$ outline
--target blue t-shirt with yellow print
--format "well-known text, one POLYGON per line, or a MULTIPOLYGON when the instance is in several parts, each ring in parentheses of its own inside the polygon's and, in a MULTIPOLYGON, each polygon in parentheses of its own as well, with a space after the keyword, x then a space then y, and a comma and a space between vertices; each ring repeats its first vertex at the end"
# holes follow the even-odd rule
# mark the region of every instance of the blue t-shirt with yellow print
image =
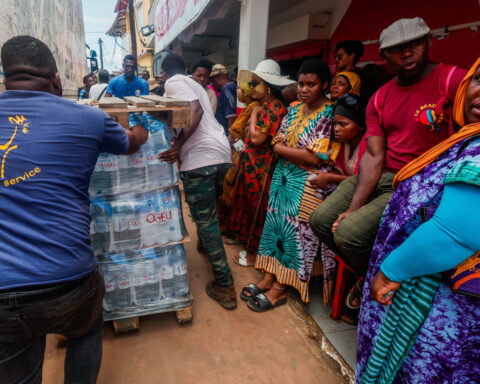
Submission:
POLYGON ((43 92, 19 91, 4 91, 0 97, 0 290, 31 285, 49 284, 77 279, 91 272, 97 264, 90 245, 90 220, 88 186, 99 152, 122 154, 128 149, 128 137, 125 130, 100 109, 79 105, 74 102, 43 92))

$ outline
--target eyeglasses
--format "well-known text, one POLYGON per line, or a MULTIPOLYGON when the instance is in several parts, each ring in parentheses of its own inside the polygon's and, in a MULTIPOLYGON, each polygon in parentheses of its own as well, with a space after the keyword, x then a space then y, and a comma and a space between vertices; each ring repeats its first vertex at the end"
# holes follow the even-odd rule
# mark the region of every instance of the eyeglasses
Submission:
POLYGON ((254 88, 261 83, 255 79, 252 80, 248 83, 249 87, 253 87, 254 88))
POLYGON ((332 57, 335 59, 341 60, 343 58, 343 54, 336 54, 332 57))
POLYGON ((420 37, 422 38, 417 39, 395 46, 387 48, 384 49, 384 52, 388 54, 397 54, 401 53, 406 49, 411 49, 415 50, 419 48, 420 46, 427 39, 424 37, 420 37))

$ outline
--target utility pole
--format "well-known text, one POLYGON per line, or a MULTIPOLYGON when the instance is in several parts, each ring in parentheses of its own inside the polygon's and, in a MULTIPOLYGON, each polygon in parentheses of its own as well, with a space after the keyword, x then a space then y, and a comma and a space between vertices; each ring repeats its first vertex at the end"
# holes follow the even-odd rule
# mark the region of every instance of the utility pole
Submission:
POLYGON ((103 42, 101 38, 100 37, 98 41, 99 45, 100 61, 101 69, 105 68, 104 67, 103 58, 103 42))
POLYGON ((136 59, 137 55, 137 50, 135 24, 134 18, 135 16, 134 11, 133 0, 128 0, 129 18, 130 31, 131 37, 131 42, 132 54, 136 59))

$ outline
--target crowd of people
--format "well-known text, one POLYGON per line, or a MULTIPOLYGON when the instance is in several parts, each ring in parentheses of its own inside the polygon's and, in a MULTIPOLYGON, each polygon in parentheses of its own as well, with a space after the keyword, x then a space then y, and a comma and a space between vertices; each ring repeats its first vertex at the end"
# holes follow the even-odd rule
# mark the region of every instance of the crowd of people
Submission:
MULTIPOLYGON (((359 325, 356 374, 358 383, 475 383, 480 374, 480 288, 478 272, 480 243, 474 231, 480 214, 477 199, 480 191, 480 58, 469 71, 429 60, 429 50, 434 40, 423 18, 399 19, 380 33, 379 51, 393 77, 382 85, 377 66, 356 67, 364 51, 360 41, 340 41, 334 48, 335 75, 321 59, 304 60, 295 79, 282 76, 280 65, 270 58, 231 76, 225 66, 199 57, 188 70, 182 57, 172 52, 161 61, 162 73, 156 80, 146 71, 136 77, 136 57, 125 56, 122 75, 109 80, 107 71, 99 71, 99 85, 91 74, 86 76, 78 98, 157 94, 190 102, 190 125, 178 131, 171 148, 160 155, 161 161, 178 162, 186 200, 197 229, 199 251, 207 255, 215 278, 206 285, 206 293, 227 310, 238 307, 234 278, 224 246, 239 243, 245 248, 232 260, 241 267, 254 267, 263 273, 261 279, 242 288, 239 295, 251 311, 264 312, 287 303, 286 287, 296 290, 302 302, 309 302, 311 280, 322 279, 324 305, 332 299, 338 257, 355 272, 342 320, 359 325)), ((46 333, 56 332, 68 335, 71 352, 65 366, 67 378, 97 377, 101 350, 101 314, 99 301, 104 288, 92 254, 88 249, 88 179, 100 151, 129 154, 139 149, 146 139, 146 130, 139 124, 127 132, 102 112, 62 101, 60 117, 79 134, 61 136, 44 128, 58 126, 58 113, 28 126, 50 99, 61 94, 61 85, 51 51, 41 42, 30 37, 17 37, 4 44, 1 55, 8 90, 0 96, 1 103, 13 106, 21 97, 25 106, 24 115, 2 119, 23 128, 21 139, 8 159, 10 173, 21 174, 28 165, 34 168, 32 183, 11 182, 3 195, 9 202, 0 213, 0 233, 9 257, 0 252, 3 276, 0 295, 0 374, 13 382, 39 377, 46 333), (70 204, 76 220, 45 215, 60 204, 70 204), (37 123, 53 140, 34 140, 35 147, 26 138, 26 132, 35 137, 37 123), (50 148, 59 136, 65 141, 64 154, 50 148), (75 155, 74 172, 57 160, 75 155), (33 205, 26 187, 44 191, 33 205), (33 304, 37 323, 14 313, 30 313, 33 304), (26 236, 17 230, 26 222, 33 223, 26 236), (44 232, 64 222, 60 240, 58 232, 44 232), (78 313, 84 313, 87 304, 90 314, 78 323, 78 313), (55 254, 69 255, 61 261, 51 259, 55 254), (87 155, 71 149, 80 147, 89 149, 87 155), (52 312, 57 314, 55 321, 45 320, 52 312), (82 128, 86 119, 91 123, 88 131, 82 128), (70 311, 61 311, 68 300, 70 311)), ((1 129, 2 151, 10 151, 8 138, 1 129)))
POLYGON ((164 160, 185 162, 185 157, 198 155, 195 170, 182 169, 186 198, 198 229, 198 250, 209 256, 216 279, 206 286, 207 294, 229 310, 237 306, 232 274, 223 246, 238 242, 245 247, 232 261, 243 267, 254 267, 264 273, 261 279, 242 288, 239 295, 254 312, 263 312, 285 304, 287 287, 294 288, 303 302, 309 302, 309 286, 313 278, 322 277, 324 305, 332 299, 337 257, 356 273, 345 302, 343 321, 356 324, 359 317, 357 379, 360 383, 391 382, 473 382, 479 371, 480 342, 478 328, 480 316, 478 275, 468 276, 478 270, 480 245, 472 232, 478 213, 474 202, 480 183, 478 160, 478 122, 480 118, 480 70, 477 62, 469 72, 455 66, 432 62, 428 54, 433 41, 428 27, 422 18, 399 19, 380 34, 380 55, 387 64, 392 79, 380 83, 380 67, 370 64, 360 69, 356 65, 364 52, 360 41, 341 41, 334 49, 336 72, 333 77, 327 64, 319 59, 306 60, 301 66, 296 80, 282 76, 279 64, 270 59, 259 62, 255 69, 239 71, 236 84, 229 80, 226 68, 201 57, 194 63, 190 80, 184 60, 176 54, 167 55, 163 63, 166 95, 200 103, 202 112, 193 107, 190 127, 182 132, 164 160), (218 146, 200 143, 200 124, 214 115, 217 119, 216 134, 218 146), (235 93, 243 108, 235 115, 235 93), (224 158, 226 142, 232 157, 224 158), (205 168, 197 162, 209 158, 205 168), (225 130, 225 136, 218 137, 221 127, 225 130), (195 189, 187 185, 195 181, 195 189), (195 154, 190 153, 195 142, 195 154))
POLYGON ((154 95, 164 95, 164 81, 162 74, 152 78, 148 70, 142 71, 141 76, 136 76, 137 68, 137 59, 132 55, 126 55, 123 60, 122 67, 123 73, 117 76, 104 69, 99 70, 98 73, 89 73, 83 77, 83 87, 79 88, 78 93, 78 99, 93 99, 97 101, 104 97, 109 97, 113 96, 121 98, 125 96, 154 95))

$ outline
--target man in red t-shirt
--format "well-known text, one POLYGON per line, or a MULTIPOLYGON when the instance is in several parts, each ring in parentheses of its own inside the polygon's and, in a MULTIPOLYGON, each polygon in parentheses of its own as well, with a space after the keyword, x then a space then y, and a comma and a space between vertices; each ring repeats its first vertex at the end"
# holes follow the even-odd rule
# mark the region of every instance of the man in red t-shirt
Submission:
POLYGON ((310 217, 310 225, 317 236, 353 267, 359 276, 365 276, 370 256, 382 214, 393 192, 392 182, 395 175, 403 166, 446 138, 452 133, 450 114, 457 87, 466 73, 464 70, 443 64, 432 63, 427 54, 433 40, 429 36, 429 28, 423 19, 417 17, 412 19, 400 19, 381 32, 380 39, 380 56, 386 60, 395 74, 394 78, 378 90, 369 101, 366 114, 367 130, 367 150, 361 160, 358 174, 342 182, 332 195, 325 200, 310 217))

